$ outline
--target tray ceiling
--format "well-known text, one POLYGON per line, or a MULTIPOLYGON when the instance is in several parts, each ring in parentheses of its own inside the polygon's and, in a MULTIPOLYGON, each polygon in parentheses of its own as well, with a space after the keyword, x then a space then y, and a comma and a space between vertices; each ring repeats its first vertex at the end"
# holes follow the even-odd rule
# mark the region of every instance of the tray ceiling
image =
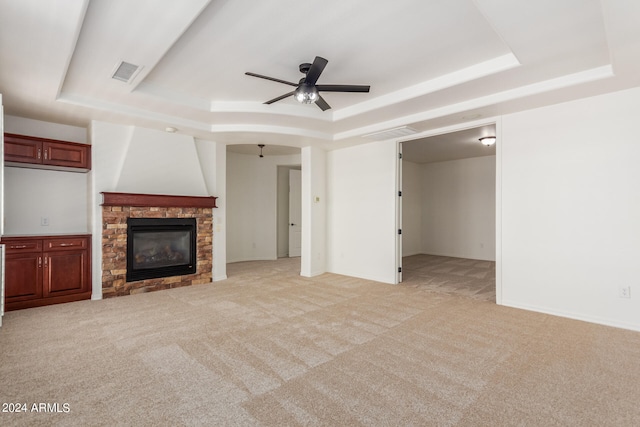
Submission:
POLYGON ((227 144, 262 143, 301 147, 311 144, 330 149, 372 141, 364 135, 408 125, 420 132, 530 108, 640 85, 640 2, 610 0, 543 0, 539 1, 455 0, 436 2, 401 0, 374 4, 370 1, 280 0, 261 2, 246 0, 131 1, 127 0, 23 0, 0 3, 0 91, 3 95, 6 114, 80 126, 96 120, 161 129, 174 126, 179 132, 227 144), (332 108, 324 112, 315 106, 298 104, 292 97, 268 106, 263 102, 290 91, 292 87, 244 75, 248 71, 294 82, 300 80, 299 63, 312 62, 315 55, 329 59, 318 84, 370 84, 371 93, 322 93, 332 108), (129 83, 111 78, 121 61, 140 66, 129 83))

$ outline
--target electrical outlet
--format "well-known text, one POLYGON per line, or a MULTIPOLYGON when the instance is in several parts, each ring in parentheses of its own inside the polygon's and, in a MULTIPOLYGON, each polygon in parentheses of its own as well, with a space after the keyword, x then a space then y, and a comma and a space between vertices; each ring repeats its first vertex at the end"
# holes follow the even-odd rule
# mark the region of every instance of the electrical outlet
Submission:
POLYGON ((630 286, 620 286, 619 289, 619 297, 622 298, 631 298, 630 290, 630 286))
POLYGON ((49 226, 49 218, 47 217, 41 217, 41 226, 49 226))

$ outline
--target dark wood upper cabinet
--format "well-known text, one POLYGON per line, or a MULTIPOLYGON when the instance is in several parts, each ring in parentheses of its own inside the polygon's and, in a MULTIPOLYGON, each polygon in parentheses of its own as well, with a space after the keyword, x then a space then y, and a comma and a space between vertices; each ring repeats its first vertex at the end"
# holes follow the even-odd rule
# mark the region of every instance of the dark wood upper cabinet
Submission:
POLYGON ((4 157, 5 165, 20 167, 85 172, 91 170, 91 145, 27 136, 5 133, 4 138, 4 157))

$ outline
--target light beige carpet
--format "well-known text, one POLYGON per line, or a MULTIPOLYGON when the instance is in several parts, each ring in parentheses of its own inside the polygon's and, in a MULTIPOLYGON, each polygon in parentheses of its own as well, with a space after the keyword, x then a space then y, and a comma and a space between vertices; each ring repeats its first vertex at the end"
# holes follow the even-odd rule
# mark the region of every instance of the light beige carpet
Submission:
POLYGON ((422 290, 445 293, 452 295, 458 295, 480 300, 496 302, 495 285, 495 262, 433 255, 420 254, 404 257, 402 265, 403 271, 403 286, 411 286, 422 290))
POLYGON ((0 425, 130 426, 361 426, 640 426, 640 333, 497 306, 493 303, 405 286, 394 286, 330 274, 310 279, 298 276, 299 259, 231 264, 228 281, 98 301, 86 301, 6 313, 0 336, 0 403, 39 403, 60 404, 61 413, 0 413, 0 425))

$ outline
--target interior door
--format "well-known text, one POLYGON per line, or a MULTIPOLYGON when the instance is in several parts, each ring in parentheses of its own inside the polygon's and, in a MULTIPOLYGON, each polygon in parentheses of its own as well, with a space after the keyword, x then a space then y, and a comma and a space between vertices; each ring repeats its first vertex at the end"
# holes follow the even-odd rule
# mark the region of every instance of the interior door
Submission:
POLYGON ((301 256, 301 171, 292 169, 289 172, 289 257, 297 257, 301 256))

